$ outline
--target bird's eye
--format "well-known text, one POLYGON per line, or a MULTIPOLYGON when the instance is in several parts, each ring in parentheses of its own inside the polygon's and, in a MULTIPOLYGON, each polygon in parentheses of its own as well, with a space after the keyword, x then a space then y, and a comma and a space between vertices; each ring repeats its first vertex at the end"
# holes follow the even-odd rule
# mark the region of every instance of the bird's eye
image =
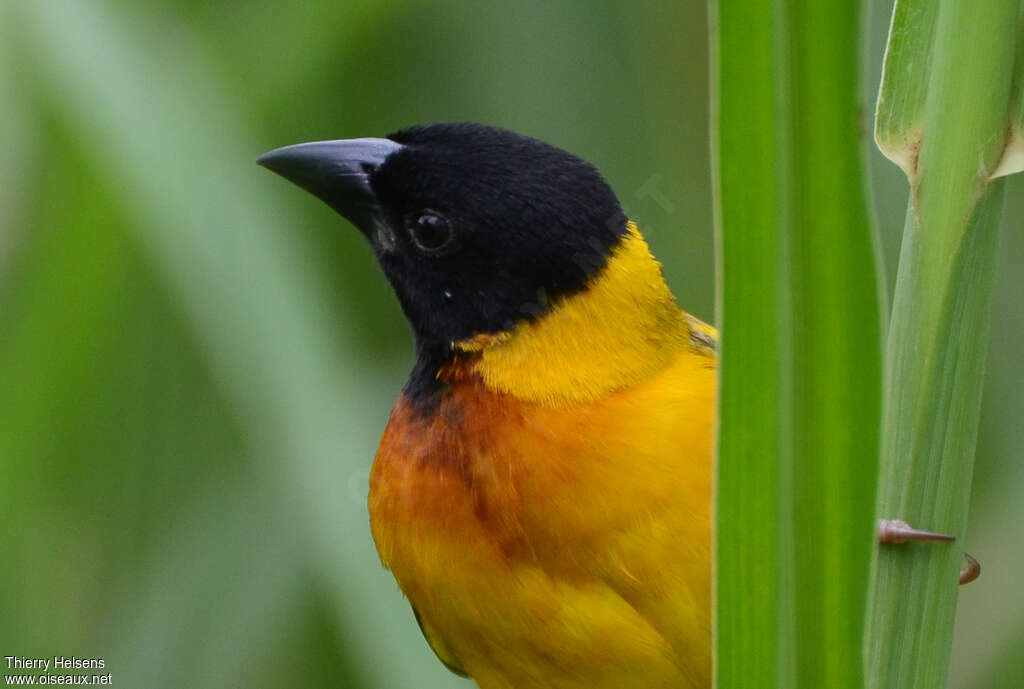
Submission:
POLYGON ((434 253, 445 247, 452 241, 453 233, 449 222, 444 216, 432 211, 427 211, 411 215, 407 220, 407 224, 411 238, 418 248, 427 253, 434 253))

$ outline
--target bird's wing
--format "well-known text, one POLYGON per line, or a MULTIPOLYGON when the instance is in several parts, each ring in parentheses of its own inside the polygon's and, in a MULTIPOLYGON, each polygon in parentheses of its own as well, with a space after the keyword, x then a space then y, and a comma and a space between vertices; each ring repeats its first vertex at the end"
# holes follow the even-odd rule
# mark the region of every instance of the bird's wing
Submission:
POLYGON ((691 346, 699 352, 708 356, 714 356, 718 348, 719 338, 719 334, 716 328, 687 313, 686 312, 685 317, 689 329, 691 346))
POLYGON ((428 624, 425 624, 416 608, 412 606, 415 618, 426 640, 440 661, 452 672, 459 676, 468 678, 469 676, 462 667, 460 662, 445 643, 434 631, 428 624))

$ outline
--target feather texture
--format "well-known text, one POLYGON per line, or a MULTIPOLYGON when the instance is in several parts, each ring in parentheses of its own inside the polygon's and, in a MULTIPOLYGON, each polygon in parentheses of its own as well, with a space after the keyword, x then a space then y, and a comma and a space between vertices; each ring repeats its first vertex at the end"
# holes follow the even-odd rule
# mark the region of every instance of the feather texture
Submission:
POLYGON ((373 532, 379 553, 417 612, 428 639, 444 662, 471 675, 482 689, 707 688, 710 684, 710 468, 715 379, 712 329, 678 310, 640 233, 633 227, 591 286, 554 306, 546 316, 493 339, 477 338, 437 374, 448 385, 438 404, 425 415, 405 395, 397 403, 382 439, 372 473, 370 503, 373 532))

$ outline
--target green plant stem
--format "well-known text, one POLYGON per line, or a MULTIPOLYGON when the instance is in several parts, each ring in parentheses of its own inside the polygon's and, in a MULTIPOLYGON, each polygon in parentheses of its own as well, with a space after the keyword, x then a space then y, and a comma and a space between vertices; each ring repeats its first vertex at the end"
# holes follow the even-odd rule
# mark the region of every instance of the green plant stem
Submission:
MULTIPOLYGON (((885 385, 886 420, 879 494, 879 516, 898 516, 916 526, 962 535, 969 497, 989 327, 989 316, 1004 183, 998 181, 986 191, 965 231, 965 241, 951 257, 936 256, 934 243, 923 238, 924 229, 909 210, 887 351, 887 364, 891 373, 885 385), (921 304, 939 301, 941 316, 921 328, 921 304), (937 271, 936 261, 945 265, 937 271)), ((878 559, 868 625, 868 687, 945 688, 952 639, 957 589, 957 574, 963 562, 960 548, 954 545, 907 544, 882 546, 878 559)))
POLYGON ((853 688, 862 686, 862 623, 870 561, 881 391, 881 314, 876 243, 865 199, 860 104, 858 100, 860 3, 840 2, 733 0, 714 5, 716 79, 714 148, 719 251, 719 322, 723 333, 716 488, 716 681, 719 689, 756 687, 820 688, 825 677, 829 687, 853 688))
MULTIPOLYGON (((1024 171, 1024 40, 1018 40, 1014 73, 1015 77, 1011 103, 1010 129, 1008 141, 998 166, 993 176, 998 177, 1024 171)), ((1022 11, 1018 25, 1018 37, 1024 32, 1024 11, 1022 11)))
MULTIPOLYGON (((990 180, 1006 145, 1015 47, 1020 6, 1019 0, 981 0, 967 4, 954 0, 900 0, 896 7, 880 97, 876 136, 886 155, 906 165, 911 192, 887 346, 878 517, 903 519, 915 527, 962 536, 965 527, 987 345, 993 276, 1004 184, 990 180), (930 44, 905 45, 923 20, 934 21, 930 44), (896 98, 895 91, 907 87, 921 100, 896 98), (910 87, 907 78, 925 80, 927 88, 910 87)), ((876 689, 939 689, 946 686, 962 552, 958 545, 911 544, 881 546, 877 559, 867 626, 867 686, 876 689)))

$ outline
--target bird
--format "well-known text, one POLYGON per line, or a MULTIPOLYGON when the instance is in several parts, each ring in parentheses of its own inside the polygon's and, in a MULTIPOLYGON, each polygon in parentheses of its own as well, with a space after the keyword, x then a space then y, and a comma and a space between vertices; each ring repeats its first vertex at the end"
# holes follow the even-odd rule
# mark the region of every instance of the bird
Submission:
POLYGON ((386 424, 371 471, 368 501, 372 535, 381 561, 392 572, 432 650, 450 670, 473 679, 481 689, 705 689, 711 686, 711 468, 718 331, 679 307, 647 242, 595 166, 544 141, 497 127, 462 121, 413 126, 383 137, 315 141, 274 149, 257 161, 327 203, 363 233, 397 298, 414 336, 416 361, 386 424))

